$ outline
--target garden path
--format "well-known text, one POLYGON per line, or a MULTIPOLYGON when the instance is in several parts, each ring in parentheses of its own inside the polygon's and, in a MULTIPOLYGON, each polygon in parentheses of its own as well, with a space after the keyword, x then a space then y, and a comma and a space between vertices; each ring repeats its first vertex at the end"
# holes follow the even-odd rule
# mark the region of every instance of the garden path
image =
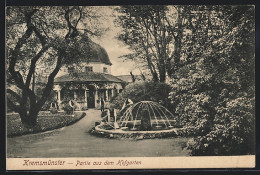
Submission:
POLYGON ((89 131, 94 125, 95 121, 99 121, 101 112, 98 110, 90 109, 84 112, 88 115, 73 125, 56 130, 38 134, 26 135, 7 139, 7 157, 78 157, 126 157, 134 157, 143 156, 147 157, 168 156, 188 156, 190 151, 182 150, 181 145, 187 141, 187 138, 181 138, 147 139, 135 141, 131 140, 122 140, 103 138, 97 137, 89 133, 89 131))

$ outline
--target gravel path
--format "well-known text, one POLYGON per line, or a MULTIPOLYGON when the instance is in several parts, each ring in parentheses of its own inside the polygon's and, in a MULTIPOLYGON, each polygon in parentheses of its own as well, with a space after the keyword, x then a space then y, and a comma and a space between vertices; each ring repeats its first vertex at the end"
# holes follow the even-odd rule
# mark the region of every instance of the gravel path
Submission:
POLYGON ((188 156, 189 152, 180 148, 183 143, 187 142, 188 138, 151 139, 147 139, 135 141, 131 140, 122 140, 103 138, 97 137, 90 134, 89 130, 94 127, 94 123, 100 119, 100 111, 98 110, 91 109, 86 112, 86 116, 78 122, 70 126, 56 130, 38 134, 26 135, 7 139, 7 157, 72 157, 147 157, 170 156, 188 156))

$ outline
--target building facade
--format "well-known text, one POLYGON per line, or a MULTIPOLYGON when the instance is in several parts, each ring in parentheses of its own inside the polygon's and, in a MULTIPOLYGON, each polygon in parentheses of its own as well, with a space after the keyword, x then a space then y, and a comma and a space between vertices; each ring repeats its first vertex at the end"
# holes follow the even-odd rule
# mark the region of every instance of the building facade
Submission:
POLYGON ((91 41, 91 53, 86 56, 86 61, 82 61, 76 64, 74 64, 68 67, 61 67, 61 75, 55 78, 53 90, 57 93, 57 101, 59 108, 60 108, 71 100, 76 103, 76 110, 84 110, 90 108, 100 108, 101 100, 104 100, 105 104, 105 107, 108 107, 112 98, 117 94, 121 92, 124 86, 125 82, 122 80, 112 75, 111 74, 111 63, 107 53, 104 48, 97 44, 91 41))

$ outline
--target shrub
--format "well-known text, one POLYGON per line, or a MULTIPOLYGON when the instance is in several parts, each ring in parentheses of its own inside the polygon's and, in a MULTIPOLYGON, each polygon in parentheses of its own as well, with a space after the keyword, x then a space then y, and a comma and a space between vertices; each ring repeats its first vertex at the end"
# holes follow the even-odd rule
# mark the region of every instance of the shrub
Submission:
POLYGON ((252 98, 251 100, 245 97, 241 97, 234 99, 227 102, 225 107, 217 107, 217 114, 213 122, 214 124, 211 130, 206 134, 195 138, 190 142, 188 144, 188 148, 192 150, 193 155, 228 155, 226 154, 233 155, 254 154, 254 117, 253 113, 254 105, 254 101, 252 98))
POLYGON ((191 150, 191 155, 233 155, 254 154, 254 100, 253 85, 248 85, 248 87, 242 87, 243 81, 239 82, 232 80, 237 76, 241 76, 239 72, 235 69, 227 69, 227 73, 209 72, 204 62, 198 62, 186 68, 187 73, 179 73, 179 77, 172 81, 172 92, 170 93, 170 97, 176 108, 175 112, 178 116, 178 120, 183 126, 185 130, 185 134, 192 135, 194 138, 189 141, 186 147, 191 150))
POLYGON ((54 114, 58 113, 58 110, 55 108, 51 108, 50 111, 53 115, 54 114))
POLYGON ((124 90, 113 99, 111 103, 118 109, 121 109, 124 103, 127 98, 131 99, 134 103, 141 101, 155 101, 168 108, 170 103, 168 98, 170 90, 170 86, 164 83, 156 82, 135 82, 137 83, 132 83, 127 85, 124 90))

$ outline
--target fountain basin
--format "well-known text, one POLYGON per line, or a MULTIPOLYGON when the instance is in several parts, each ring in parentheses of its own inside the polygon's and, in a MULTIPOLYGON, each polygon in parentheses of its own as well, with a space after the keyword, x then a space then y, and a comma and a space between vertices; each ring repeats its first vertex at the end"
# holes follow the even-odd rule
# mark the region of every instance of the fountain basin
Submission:
POLYGON ((112 130, 103 129, 103 124, 99 125, 98 125, 91 130, 91 133, 96 135, 98 136, 110 138, 129 138, 137 139, 142 137, 143 139, 160 138, 170 137, 174 137, 178 136, 179 130, 181 130, 181 128, 162 129, 158 130, 143 131, 137 130, 132 130, 132 128, 128 129, 125 127, 118 129, 110 129, 112 130), (111 137, 111 133, 114 136, 112 137, 111 137))

